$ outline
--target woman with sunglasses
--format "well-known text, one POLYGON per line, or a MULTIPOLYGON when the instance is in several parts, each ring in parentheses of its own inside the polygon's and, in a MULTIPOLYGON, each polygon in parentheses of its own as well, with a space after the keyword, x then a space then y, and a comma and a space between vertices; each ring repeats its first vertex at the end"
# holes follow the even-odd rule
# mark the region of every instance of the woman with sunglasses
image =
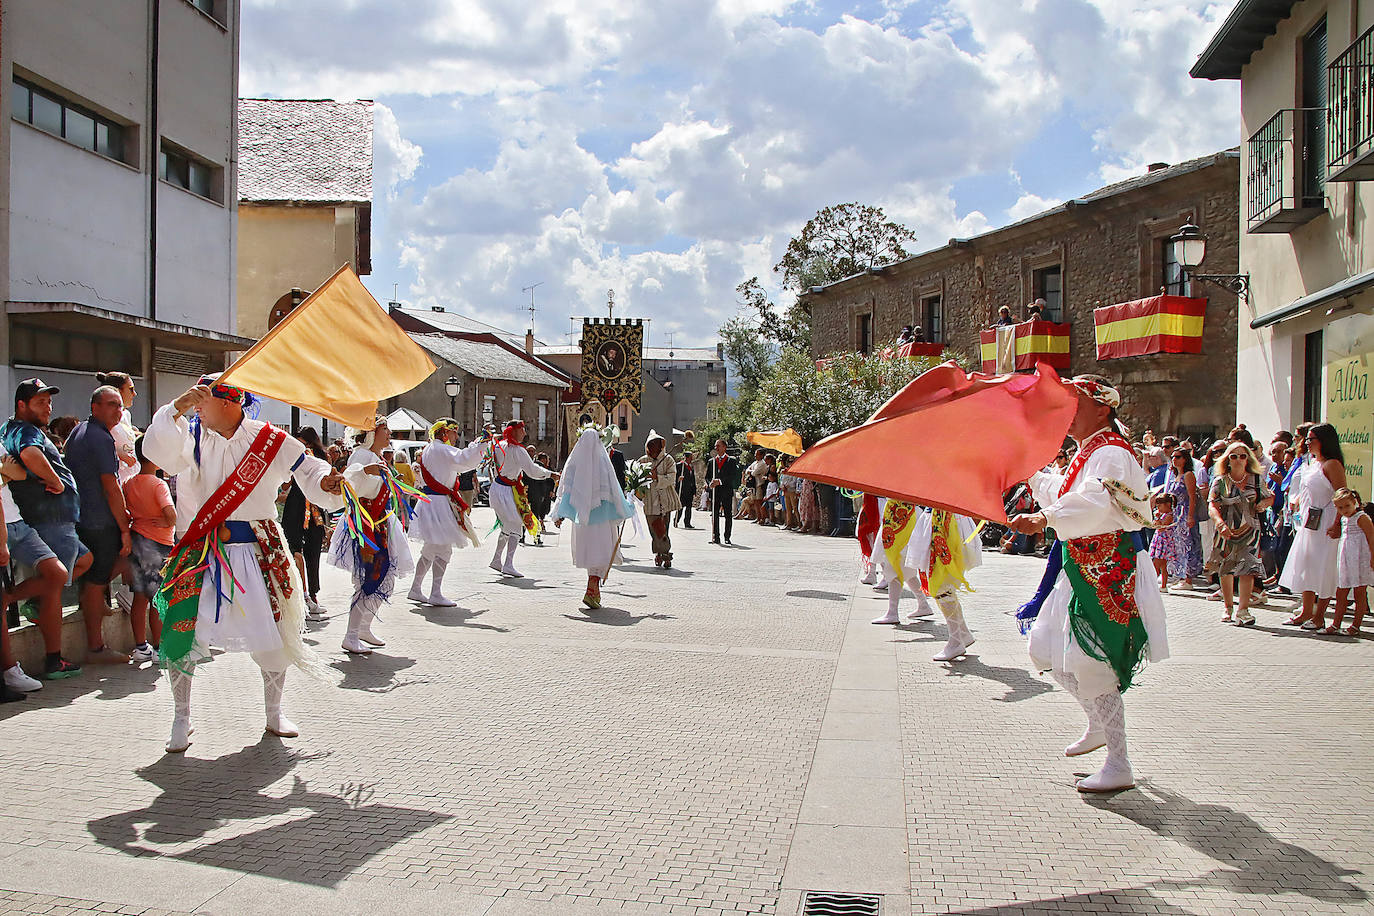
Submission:
POLYGON ((1236 441, 1226 448, 1213 472, 1209 498, 1209 514, 1214 526, 1211 554, 1206 567, 1219 575, 1222 599, 1226 605, 1222 623, 1233 621, 1233 595, 1239 590, 1239 607, 1234 616, 1237 626, 1253 626, 1256 620, 1250 612, 1255 579, 1263 576, 1263 565, 1259 555, 1260 533, 1260 513, 1272 504, 1273 496, 1263 479, 1263 470, 1253 453, 1243 442, 1236 441))
POLYGON ((1343 455, 1335 426, 1324 423, 1312 427, 1305 438, 1310 458, 1296 491, 1297 511, 1294 517, 1294 538, 1280 581, 1283 586, 1302 598, 1302 612, 1284 621, 1287 626, 1300 626, 1305 630, 1317 630, 1324 626, 1325 609, 1337 588, 1337 565, 1341 524, 1334 503, 1335 491, 1347 486, 1343 455))

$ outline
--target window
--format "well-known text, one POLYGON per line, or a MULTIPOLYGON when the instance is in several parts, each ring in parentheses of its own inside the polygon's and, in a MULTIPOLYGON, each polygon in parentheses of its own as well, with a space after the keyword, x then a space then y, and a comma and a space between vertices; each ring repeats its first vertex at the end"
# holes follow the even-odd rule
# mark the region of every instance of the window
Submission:
POLYGON ((1063 279, 1061 266, 1057 265, 1032 271, 1034 298, 1045 299, 1044 319, 1057 323, 1063 321, 1063 279))
POLYGON ((867 355, 872 351, 872 313, 868 313, 857 316, 857 333, 856 348, 859 353, 867 355))
POLYGON ((517 421, 521 419, 521 412, 523 401, 523 399, 518 397, 512 397, 511 418, 512 421, 517 421))
POLYGON ((938 294, 922 299, 918 319, 922 327, 923 342, 944 343, 942 298, 938 294))
POLYGON ((1303 420, 1320 423, 1323 418, 1324 336, 1322 330, 1307 333, 1305 340, 1303 387, 1303 420))
POLYGON ((547 439, 547 414, 549 401, 540 399, 538 403, 537 428, 538 434, 537 439, 542 440, 547 439))
POLYGON ((136 366, 140 364, 139 347, 127 339, 91 336, 16 323, 11 330, 11 358, 14 363, 41 368, 81 371, 99 371, 107 365, 136 366))
POLYGON ((1160 239, 1162 271, 1161 285, 1166 295, 1185 296, 1191 296, 1191 282, 1187 277, 1176 257, 1176 245, 1167 238, 1160 239))
POLYGON ((123 161, 126 128, 15 76, 12 86, 12 114, 14 119, 31 125, 75 145, 118 161, 123 161))
POLYGON ((171 184, 175 185, 207 199, 219 201, 218 177, 222 170, 199 159, 164 142, 160 151, 159 164, 159 177, 171 184))
POLYGON ((719 393, 719 384, 715 380, 707 383, 707 392, 708 396, 717 396, 719 393))
POLYGON ((622 403, 617 407, 617 425, 624 435, 628 435, 630 430, 630 410, 628 404, 622 403))

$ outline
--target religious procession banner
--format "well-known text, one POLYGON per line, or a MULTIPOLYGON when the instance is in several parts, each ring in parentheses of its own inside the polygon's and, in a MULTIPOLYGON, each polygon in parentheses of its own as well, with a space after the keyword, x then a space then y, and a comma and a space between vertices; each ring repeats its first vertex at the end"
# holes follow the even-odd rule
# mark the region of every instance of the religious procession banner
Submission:
POLYGON ((1167 295, 1162 295, 1093 309, 1097 359, 1102 360, 1165 353, 1170 354, 1201 353, 1204 322, 1207 299, 1167 295))
POLYGON ((643 326, 642 320, 586 318, 584 322, 581 345, 582 351, 581 386, 583 402, 599 401, 607 413, 612 413, 621 402, 627 402, 636 413, 640 411, 643 391, 642 370, 643 326))

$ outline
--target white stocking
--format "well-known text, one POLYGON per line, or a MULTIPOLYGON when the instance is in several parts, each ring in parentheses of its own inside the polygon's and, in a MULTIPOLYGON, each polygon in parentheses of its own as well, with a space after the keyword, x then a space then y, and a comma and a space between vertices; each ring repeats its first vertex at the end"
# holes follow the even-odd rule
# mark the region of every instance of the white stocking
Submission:
POLYGON ((168 674, 174 701, 174 719, 170 736, 165 748, 170 752, 177 753, 185 750, 189 745, 192 677, 190 671, 193 667, 193 663, 188 663, 186 672, 169 667, 168 674))
POLYGON ((297 727, 285 717, 281 710, 288 663, 284 653, 278 650, 269 652, 253 652, 252 656, 255 662, 260 665, 264 688, 264 703, 266 718, 266 731, 281 737, 296 737, 299 733, 297 727))
POLYGON ((508 567, 513 563, 513 558, 519 543, 519 535, 507 535, 507 546, 504 564, 508 567))
POLYGON ((1124 705, 1121 695, 1118 691, 1112 691, 1094 698, 1093 703, 1097 718, 1105 734, 1107 743, 1107 758, 1103 768, 1103 772, 1121 773, 1130 774, 1131 770, 1127 749, 1124 705))
POLYGON ((1052 676, 1075 700, 1083 710, 1087 718, 1087 724, 1084 734, 1075 742, 1065 749, 1065 756, 1078 756, 1102 747, 1105 741, 1095 708, 1095 702, 1082 697, 1077 676, 1070 672, 1051 671, 1052 676))
POLYGON ((502 554, 505 547, 505 537, 503 533, 495 538, 495 550, 490 565, 493 568, 499 571, 502 567, 502 554))
POLYGON ((965 654, 966 650, 975 641, 964 620, 961 607, 956 594, 948 593, 936 597, 936 602, 947 622, 949 630, 949 638, 945 647, 933 658, 937 661, 951 661, 965 654))
POLYGON ((445 554, 434 559, 432 566, 433 575, 432 584, 432 592, 436 594, 440 593, 443 578, 450 561, 449 555, 445 554))
POLYGON ((412 600, 423 600, 421 584, 423 579, 431 564, 431 558, 427 556, 428 545, 420 554, 416 562, 414 578, 408 594, 412 600))

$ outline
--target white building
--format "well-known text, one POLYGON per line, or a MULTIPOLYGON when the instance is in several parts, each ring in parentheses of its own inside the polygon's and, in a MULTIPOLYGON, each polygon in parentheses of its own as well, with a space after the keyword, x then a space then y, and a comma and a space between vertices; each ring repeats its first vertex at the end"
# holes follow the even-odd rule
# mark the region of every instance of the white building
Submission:
POLYGON ((86 417, 94 371, 118 369, 134 375, 140 394, 133 416, 141 426, 157 403, 171 399, 205 370, 223 368, 225 352, 245 349, 250 343, 237 336, 235 230, 237 198, 233 174, 240 0, 0 0, 0 72, 7 89, 0 97, 0 121, 7 129, 0 150, 0 287, 6 292, 5 319, 0 325, 0 356, 6 412, 15 382, 33 374, 63 388, 53 412, 86 417))

